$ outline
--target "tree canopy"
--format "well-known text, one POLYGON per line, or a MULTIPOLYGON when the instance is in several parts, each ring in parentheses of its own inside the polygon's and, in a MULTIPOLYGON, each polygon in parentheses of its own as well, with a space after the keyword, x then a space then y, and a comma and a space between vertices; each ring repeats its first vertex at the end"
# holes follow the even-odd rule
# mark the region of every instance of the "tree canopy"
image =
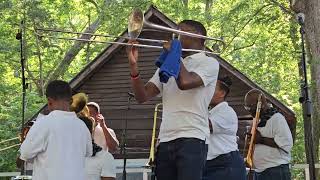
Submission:
MULTIPOLYGON (((178 22, 184 19, 192 19, 200 21, 206 26, 209 36, 223 38, 226 43, 226 49, 222 52, 221 56, 258 84, 293 110, 297 115, 297 136, 292 154, 294 163, 305 163, 303 136, 303 126, 299 101, 298 103, 300 86, 298 70, 298 63, 300 56, 298 25, 294 18, 294 14, 286 0, 183 0, 174 1, 170 0, 71 0, 67 1, 61 0, 5 0, 0 2, 0 76, 1 80, 0 87, 0 141, 16 136, 20 130, 21 112, 21 79, 19 43, 15 38, 20 26, 20 22, 24 20, 25 38, 26 74, 28 83, 27 96, 27 106, 26 117, 30 118, 44 103, 43 90, 46 84, 51 80, 58 78, 69 80, 73 77, 100 52, 106 47, 101 44, 77 42, 48 38, 42 38, 36 35, 38 27, 61 29, 79 32, 86 32, 104 34, 119 35, 126 29, 128 16, 133 8, 138 7, 145 11, 152 4, 174 21, 178 22)), ((0 152, 0 171, 15 171, 15 159, 18 148, 0 152)), ((67 34, 49 33, 55 37, 75 37, 75 35, 67 34)), ((297 171, 295 177, 302 177, 297 171)))

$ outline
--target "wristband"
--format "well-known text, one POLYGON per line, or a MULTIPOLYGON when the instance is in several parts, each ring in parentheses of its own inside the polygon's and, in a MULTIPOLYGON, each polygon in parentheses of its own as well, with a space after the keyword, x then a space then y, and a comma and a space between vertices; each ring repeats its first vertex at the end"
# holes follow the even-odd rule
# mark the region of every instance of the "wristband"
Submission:
POLYGON ((139 78, 140 74, 139 71, 137 74, 133 76, 130 72, 130 75, 132 80, 135 80, 139 78))

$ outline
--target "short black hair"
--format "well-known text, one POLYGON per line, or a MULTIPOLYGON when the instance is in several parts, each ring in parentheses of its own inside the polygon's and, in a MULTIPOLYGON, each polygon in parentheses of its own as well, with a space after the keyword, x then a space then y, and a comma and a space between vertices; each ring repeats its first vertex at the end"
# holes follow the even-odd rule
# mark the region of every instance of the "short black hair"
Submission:
POLYGON ((230 77, 228 76, 224 76, 226 77, 219 77, 218 80, 219 81, 221 86, 220 87, 224 92, 225 90, 226 95, 225 93, 225 97, 229 94, 231 85, 232 85, 232 81, 230 77))
MULTIPOLYGON (((197 21, 191 20, 184 20, 179 23, 180 24, 184 24, 194 28, 198 33, 204 36, 207 36, 207 32, 206 29, 202 23, 197 21)), ((202 45, 204 45, 205 39, 201 39, 202 45)))
POLYGON ((62 100, 71 101, 72 95, 72 91, 70 86, 67 82, 60 80, 55 80, 51 82, 50 82, 47 87, 46 90, 46 96, 47 98, 51 98, 57 100, 62 100))

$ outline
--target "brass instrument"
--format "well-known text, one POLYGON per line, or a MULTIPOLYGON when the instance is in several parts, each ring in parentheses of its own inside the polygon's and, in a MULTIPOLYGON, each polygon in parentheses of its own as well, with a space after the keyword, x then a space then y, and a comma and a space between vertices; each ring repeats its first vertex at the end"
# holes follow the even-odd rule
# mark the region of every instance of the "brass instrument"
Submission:
POLYGON ((134 9, 130 15, 129 17, 128 24, 128 31, 129 37, 131 37, 133 39, 137 38, 140 34, 143 28, 143 26, 151 27, 152 28, 170 32, 181 35, 183 35, 198 38, 209 40, 213 40, 222 42, 224 41, 218 38, 214 38, 198 34, 187 32, 159 25, 151 23, 145 19, 144 18, 143 12, 139 9, 134 9))
POLYGON ((256 110, 256 114, 254 120, 253 118, 253 122, 251 130, 251 137, 249 146, 248 151, 246 158, 246 163, 249 168, 249 173, 248 177, 249 179, 253 179, 252 169, 253 167, 253 158, 255 146, 256 134, 258 122, 260 118, 260 114, 262 102, 262 94, 259 94, 258 99, 256 110))
POLYGON ((32 120, 30 121, 29 121, 25 123, 23 128, 22 129, 21 133, 19 134, 20 138, 20 142, 22 143, 25 139, 30 129, 33 125, 35 121, 36 120, 32 120))
MULTIPOLYGON (((148 42, 154 42, 162 44, 169 41, 164 40, 148 39, 142 38, 138 38, 144 26, 150 27, 158 30, 171 32, 179 35, 183 35, 198 38, 209 40, 213 40, 222 43, 223 45, 225 44, 223 40, 219 38, 214 38, 193 33, 183 31, 176 29, 163 26, 151 23, 145 20, 143 13, 140 9, 134 9, 130 15, 128 21, 128 37, 116 37, 120 39, 136 40, 148 42)), ((136 44, 120 42, 110 41, 93 40, 87 39, 75 38, 59 37, 40 34, 39 35, 39 31, 44 32, 54 32, 74 34, 81 35, 87 35, 97 37, 97 36, 102 37, 115 37, 117 36, 97 34, 87 33, 76 32, 61 30, 50 29, 40 28, 36 28, 36 34, 40 37, 45 37, 57 39, 61 39, 78 41, 87 42, 93 42, 100 43, 115 44, 129 46, 133 46, 145 48, 150 48, 163 49, 163 47, 161 46, 141 44, 136 44)), ((210 54, 220 54, 213 52, 197 49, 182 49, 182 51, 193 52, 204 52, 210 54)))
MULTIPOLYGON (((0 142, 0 144, 5 144, 10 142, 15 141, 21 138, 17 137, 14 137, 14 138, 7 139, 0 142)), ((20 145, 20 143, 16 143, 18 144, 15 144, 8 146, 4 148, 2 148, 1 147, 0 152, 10 149, 14 147, 16 147, 20 145)))
POLYGON ((162 103, 157 103, 159 104, 156 104, 154 111, 153 128, 152 135, 151 144, 150 148, 149 161, 146 166, 146 167, 151 168, 151 180, 155 180, 155 155, 156 139, 156 135, 157 119, 159 118, 158 116, 158 112, 161 112, 160 106, 162 106, 162 103))

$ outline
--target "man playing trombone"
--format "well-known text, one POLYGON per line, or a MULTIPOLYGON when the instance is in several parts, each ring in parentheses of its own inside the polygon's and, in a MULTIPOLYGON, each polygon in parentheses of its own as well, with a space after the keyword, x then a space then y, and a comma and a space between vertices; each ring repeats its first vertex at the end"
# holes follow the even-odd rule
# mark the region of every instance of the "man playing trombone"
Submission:
POLYGON ((253 165, 256 172, 255 180, 289 180, 291 179, 290 175, 289 164, 291 157, 290 153, 293 143, 292 135, 286 120, 285 117, 269 104, 267 102, 264 94, 260 91, 256 89, 252 89, 246 94, 245 99, 245 107, 253 117, 256 113, 258 98, 261 95, 261 110, 260 121, 258 122, 255 140, 256 145, 255 146, 253 157, 253 165))
MULTIPOLYGON (((175 58, 167 58, 158 64, 159 67, 151 79, 145 85, 139 75, 138 60, 138 51, 136 47, 127 48, 131 77, 131 82, 137 102, 141 103, 145 102, 158 95, 162 95, 163 108, 162 121, 159 134, 160 143, 157 150, 156 159, 156 175, 158 180, 201 180, 207 154, 207 146, 204 140, 209 136, 208 119, 208 107, 215 88, 219 69, 219 64, 214 58, 206 56, 203 52, 199 53, 190 53, 182 54, 183 60, 180 56, 176 56, 182 48, 204 50, 204 39, 202 39, 180 35, 180 41, 176 40, 171 44, 171 48, 162 53, 159 59, 163 58, 163 54, 168 53, 166 57, 177 57, 175 58), (159 75, 166 67, 169 62, 168 69, 172 68, 179 71, 173 73, 174 75, 166 79, 159 75)), ((178 24, 180 30, 202 35, 206 36, 206 30, 202 24, 196 21, 186 20, 178 24)))

